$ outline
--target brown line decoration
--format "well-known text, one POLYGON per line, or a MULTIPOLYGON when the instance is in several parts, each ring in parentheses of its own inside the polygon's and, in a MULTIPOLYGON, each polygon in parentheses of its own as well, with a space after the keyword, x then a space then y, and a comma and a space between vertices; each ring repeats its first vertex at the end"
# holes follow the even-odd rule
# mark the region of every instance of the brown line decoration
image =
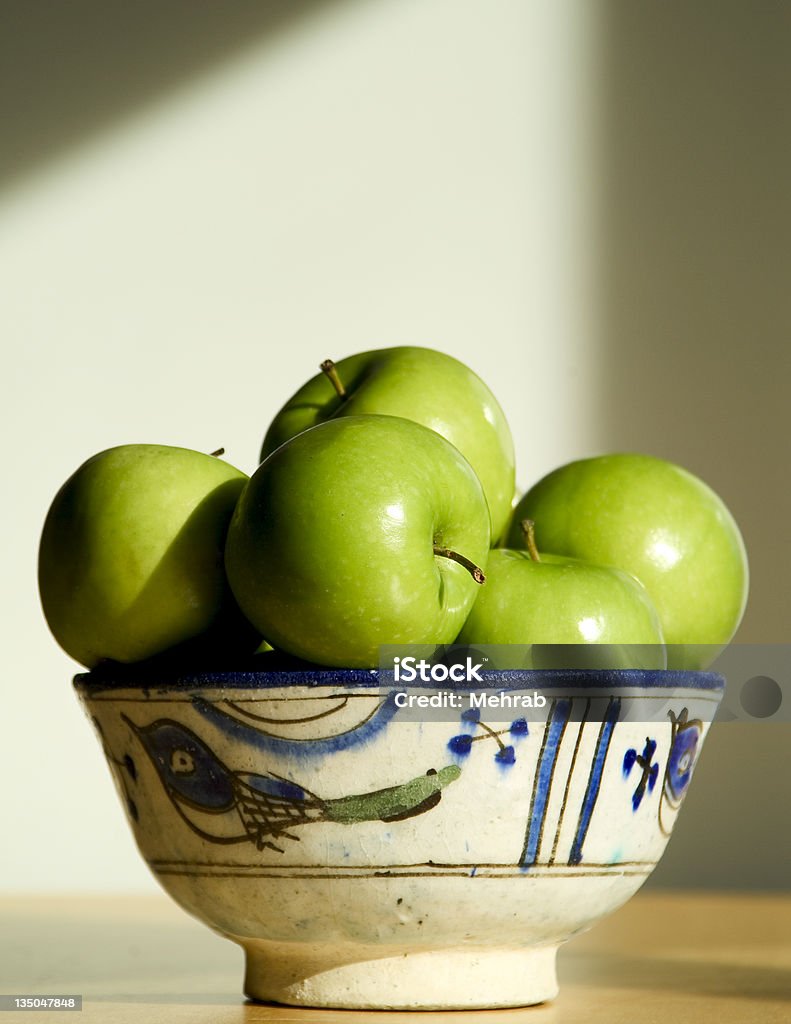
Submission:
MULTIPOLYGON (((518 878, 534 881, 541 878, 600 877, 644 877, 654 869, 652 864, 643 870, 603 871, 586 871, 570 870, 563 872, 540 874, 528 869, 507 873, 489 874, 478 872, 472 877, 469 870, 434 872, 400 872, 376 871, 352 876, 358 878, 391 878, 395 880, 406 878, 454 878, 497 879, 518 878)), ((348 879, 350 875, 341 873, 335 874, 324 873, 312 874, 305 873, 297 875, 292 873, 264 872, 251 873, 239 872, 213 872, 187 871, 172 869, 153 869, 157 875, 171 875, 187 877, 224 878, 256 878, 321 880, 328 879, 348 879)))
MULTIPOLYGON (((340 698, 339 703, 324 711, 316 714, 293 719, 275 718, 254 713, 239 706, 242 702, 227 700, 216 702, 224 704, 241 716, 252 721, 272 725, 294 725, 310 723, 333 715, 347 706, 348 698, 340 698)), ((327 696, 326 700, 333 699, 327 696)))
MULTIPOLYGON (((403 868, 410 869, 439 869, 455 869, 464 870, 474 868, 514 868, 513 862, 480 862, 458 863, 428 861, 424 862, 376 866, 376 871, 398 871, 403 868)), ((146 861, 151 867, 164 866, 207 868, 219 867, 248 868, 257 869, 263 866, 259 864, 241 864, 237 862, 228 862, 176 861, 155 859, 146 861)), ((316 870, 320 867, 329 870, 349 873, 368 869, 364 867, 342 864, 308 865, 278 865, 275 870, 316 870)), ((620 861, 618 862, 592 862, 587 865, 591 868, 644 867, 654 867, 658 861, 620 861)), ((553 865, 554 873, 566 873, 567 864, 553 865)), ((549 866, 543 863, 530 868, 530 870, 545 868, 544 873, 549 874, 553 873, 546 870, 549 866)), ((516 873, 523 874, 524 870, 516 873)))
MULTIPOLYGON (((137 703, 146 704, 160 702, 191 702, 193 692, 200 692, 213 689, 220 690, 220 687, 196 687, 188 694, 177 694, 167 697, 118 697, 111 694, 95 694, 86 695, 87 700, 98 702, 137 703)), ((296 697, 261 697, 239 698, 235 703, 249 702, 256 703, 262 700, 287 703, 296 701, 325 700, 342 696, 338 694, 329 694, 325 695, 308 695, 296 697)), ((692 701, 701 701, 718 704, 721 702, 721 696, 711 696, 695 691, 687 691, 687 700, 692 701)), ((667 701, 671 697, 677 697, 675 693, 641 694, 639 699, 667 701)), ((366 693, 351 693, 343 696, 350 699, 371 697, 380 692, 374 687, 369 687, 366 693)), ((583 695, 578 693, 568 695, 562 699, 572 700, 583 695)), ((611 695, 612 690, 598 696, 602 697, 611 695)))
MULTIPOLYGON (((575 837, 572 844, 569 862, 571 865, 578 836, 586 802, 596 768, 596 760, 607 726, 611 725, 610 735, 604 749, 598 783, 591 805, 587 823, 580 842, 580 860, 581 858, 581 849, 598 800, 607 759, 621 706, 621 697, 610 696, 607 712, 602 718, 585 791, 583 797, 575 837), (615 704, 616 710, 615 717, 610 724, 607 717, 615 704)), ((579 859, 573 863, 579 863, 579 859)))
POLYGON ((557 827, 552 849, 548 863, 550 865, 554 865, 561 831, 574 770, 583 734, 584 728, 591 705, 591 698, 587 698, 586 705, 580 723, 580 727, 574 749, 565 788, 557 827))
MULTIPOLYGON (((284 703, 336 699, 370 699, 382 695, 376 687, 369 687, 366 692, 357 692, 346 694, 332 693, 321 695, 314 694, 302 696, 284 697, 254 696, 235 699, 234 703, 258 703, 262 701, 273 703, 284 703)), ((221 687, 202 687, 196 686, 187 693, 177 693, 172 696, 164 697, 157 696, 147 697, 118 697, 105 692, 87 695, 87 699, 93 701, 128 703, 184 702, 190 704, 195 693, 210 690, 224 692, 221 687)), ((216 704, 228 698, 220 698, 216 704)), ((266 693, 271 691, 260 691, 266 693)))
MULTIPOLYGON (((367 715, 358 722, 339 732, 333 733, 327 738, 336 739, 356 732, 377 716, 386 702, 387 696, 380 699, 367 715)), ((239 719, 219 706, 226 701, 208 701, 201 698, 202 703, 210 706, 217 714, 232 723, 240 725, 239 719)), ((314 737, 306 737, 294 736, 287 739, 288 743, 308 745, 317 741, 314 737)), ((259 735, 277 739, 283 739, 278 733, 269 731, 262 728, 254 729, 259 735)), ((282 724, 295 724, 291 722, 282 724)))
POLYGON ((258 703, 263 701, 270 703, 287 703, 336 699, 350 700, 357 699, 370 699, 374 697, 381 697, 380 691, 374 687, 370 687, 364 692, 318 694, 314 694, 296 697, 273 697, 261 696, 233 698, 233 703, 237 704, 244 703, 258 703))

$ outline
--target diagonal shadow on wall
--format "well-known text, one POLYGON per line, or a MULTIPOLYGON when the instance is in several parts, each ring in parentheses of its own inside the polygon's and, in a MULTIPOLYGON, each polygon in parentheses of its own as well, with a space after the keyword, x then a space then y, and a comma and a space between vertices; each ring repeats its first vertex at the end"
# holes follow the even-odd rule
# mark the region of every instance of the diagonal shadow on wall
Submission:
POLYGON ((233 0, 227 3, 197 3, 191 0, 137 0, 133 3, 109 0, 40 0, 4 0, 0 9, 0 189, 6 188, 79 142, 151 102, 190 77, 206 71, 246 47, 272 41, 286 31, 296 29, 334 4, 337 0, 233 0))

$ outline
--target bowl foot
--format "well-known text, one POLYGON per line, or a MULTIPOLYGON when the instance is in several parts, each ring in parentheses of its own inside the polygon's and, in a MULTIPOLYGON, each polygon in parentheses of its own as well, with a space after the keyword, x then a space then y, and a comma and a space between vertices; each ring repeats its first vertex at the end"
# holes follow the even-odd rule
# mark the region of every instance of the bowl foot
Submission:
POLYGON ((554 998, 558 991, 555 966, 557 946, 522 949, 464 949, 431 951, 371 950, 367 959, 365 950, 335 947, 283 945, 257 940, 242 940, 246 953, 245 993, 250 999, 299 1006, 359 1009, 467 1009, 527 1006, 554 998))

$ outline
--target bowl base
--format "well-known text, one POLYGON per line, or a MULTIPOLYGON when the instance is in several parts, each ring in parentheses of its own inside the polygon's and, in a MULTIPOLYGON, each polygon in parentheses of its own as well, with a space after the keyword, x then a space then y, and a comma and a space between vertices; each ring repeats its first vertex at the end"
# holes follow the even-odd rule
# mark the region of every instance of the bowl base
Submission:
POLYGON ((533 1005, 556 997, 558 989, 555 966, 557 947, 434 950, 392 949, 366 950, 312 945, 308 947, 237 938, 246 949, 245 995, 254 1000, 298 1006, 355 1009, 388 1009, 409 1010, 502 1008, 533 1005))

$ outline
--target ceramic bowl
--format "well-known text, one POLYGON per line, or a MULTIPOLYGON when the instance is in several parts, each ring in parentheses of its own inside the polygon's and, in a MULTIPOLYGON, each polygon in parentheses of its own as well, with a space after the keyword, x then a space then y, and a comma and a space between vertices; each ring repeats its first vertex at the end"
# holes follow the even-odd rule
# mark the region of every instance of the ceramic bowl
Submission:
POLYGON ((184 909, 246 949, 245 994, 254 999, 318 1007, 427 1009, 519 1006, 551 999, 557 992, 555 960, 559 944, 625 902, 648 877, 665 847, 723 688, 722 677, 704 673, 645 671, 558 671, 489 673, 484 686, 489 697, 535 694, 534 707, 472 707, 470 687, 458 687, 459 705, 420 717, 398 706, 400 691, 381 687, 376 673, 359 670, 218 673, 178 677, 78 675, 75 688, 98 733, 139 849, 161 885, 184 909))

